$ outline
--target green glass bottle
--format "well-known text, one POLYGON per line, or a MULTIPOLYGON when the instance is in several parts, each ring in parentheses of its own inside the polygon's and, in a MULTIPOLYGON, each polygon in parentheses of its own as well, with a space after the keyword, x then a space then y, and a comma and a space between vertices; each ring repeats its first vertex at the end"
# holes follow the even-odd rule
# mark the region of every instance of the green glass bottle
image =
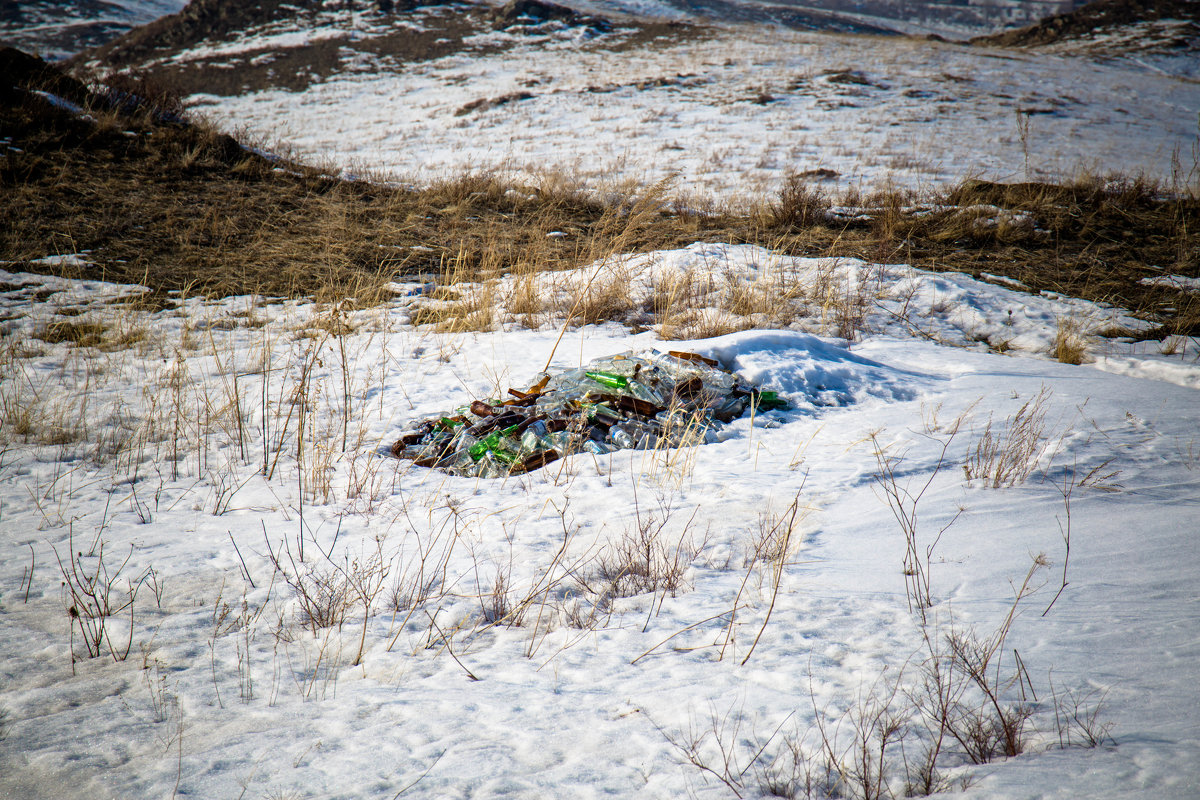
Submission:
POLYGON ((608 388, 621 389, 625 388, 628 383, 628 379, 624 376, 608 372, 596 371, 586 371, 586 377, 608 388))

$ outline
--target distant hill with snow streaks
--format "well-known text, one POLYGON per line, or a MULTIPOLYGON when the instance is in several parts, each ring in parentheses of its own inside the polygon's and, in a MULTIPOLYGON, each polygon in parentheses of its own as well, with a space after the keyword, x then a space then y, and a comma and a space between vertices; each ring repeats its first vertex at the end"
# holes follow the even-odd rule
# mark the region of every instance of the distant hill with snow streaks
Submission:
POLYGON ((185 0, 20 0, 4 0, 0 5, 0 42, 32 51, 50 59, 64 59, 82 50, 107 42, 127 31, 179 10, 186 4, 185 0))
POLYGON ((976 38, 971 43, 989 46, 1035 48, 1052 53, 1081 55, 1103 60, 1122 59, 1184 78, 1193 79, 1200 77, 1200 4, 1191 0, 1099 0, 1069 13, 1057 15, 1019 29, 976 38))
MULTIPOLYGON (((584 12, 668 19, 696 19, 784 26, 792 29, 852 33, 935 33, 958 39, 1026 24, 1082 5, 1080 0, 811 0, 802 3, 785 0, 567 0, 566 4, 584 12)), ((273 0, 242 2, 201 0, 85 0, 75 3, 64 0, 6 0, 0 3, 0 42, 32 51, 51 59, 64 59, 109 42, 130 30, 187 9, 177 20, 155 29, 159 35, 171 27, 184 30, 210 24, 207 36, 231 33, 229 23, 265 22, 295 11, 303 13, 329 5, 303 0, 286 4, 273 0)), ((406 12, 417 6, 442 5, 442 0, 427 3, 414 0, 373 0, 370 4, 383 13, 406 12)))

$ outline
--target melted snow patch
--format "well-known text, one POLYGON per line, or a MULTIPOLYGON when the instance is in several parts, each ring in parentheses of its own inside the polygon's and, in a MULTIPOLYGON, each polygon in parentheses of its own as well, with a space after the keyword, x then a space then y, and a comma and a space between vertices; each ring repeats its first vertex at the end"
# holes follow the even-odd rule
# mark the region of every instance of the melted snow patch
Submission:
POLYGON ((1159 286, 1178 289, 1191 292, 1200 291, 1200 278, 1194 278, 1185 276, 1173 275, 1167 275, 1144 278, 1140 280, 1139 284, 1147 286, 1159 286))
POLYGON ((50 267, 57 266, 86 266, 91 263, 83 254, 66 254, 64 255, 53 255, 31 260, 29 263, 37 265, 50 267))

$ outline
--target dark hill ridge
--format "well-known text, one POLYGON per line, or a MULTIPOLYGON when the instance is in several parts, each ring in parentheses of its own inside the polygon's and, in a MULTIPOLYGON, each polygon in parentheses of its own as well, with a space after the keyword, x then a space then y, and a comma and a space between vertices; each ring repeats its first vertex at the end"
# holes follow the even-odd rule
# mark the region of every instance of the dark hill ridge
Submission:
POLYGON ((1138 23, 1165 20, 1179 20, 1200 23, 1200 3, 1195 0, 1098 0, 1069 13, 1054 16, 1020 29, 970 39, 972 44, 1008 47, 1034 47, 1052 44, 1061 41, 1129 27, 1138 23))
POLYGON ((299 91, 341 71, 348 48, 391 63, 406 63, 441 57, 460 50, 463 38, 486 30, 485 21, 466 4, 431 2, 414 11, 405 4, 383 4, 384 11, 373 1, 372 35, 351 37, 351 31, 319 0, 256 0, 244 3, 227 0, 192 0, 182 11, 133 30, 107 44, 79 55, 75 61, 103 71, 126 70, 148 74, 158 83, 181 95, 202 94, 233 95, 269 88, 299 91), (255 44, 255 37, 272 32, 322 29, 328 34, 288 48, 255 44), (224 55, 205 55, 192 52, 201 44, 240 44, 245 46, 224 55), (413 26, 403 24, 408 18, 420 24, 413 26))
MULTIPOLYGON (((231 0, 192 0, 178 13, 157 19, 85 54, 86 59, 97 59, 114 66, 123 66, 188 49, 206 41, 234 41, 259 27, 282 22, 314 22, 326 5, 322 0, 253 0, 246 2, 231 0)), ((414 3, 374 0, 368 8, 373 8, 380 16, 411 11, 418 6, 414 3)), ((447 0, 430 0, 419 5, 426 7, 452 4, 447 0)))
POLYGON ((0 52, 0 73, 6 77, 0 84, 0 100, 6 111, 24 101, 30 91, 48 92, 80 106, 88 101, 90 94, 87 88, 82 82, 39 58, 11 47, 1 47, 0 52))
POLYGON ((469 55, 494 52, 511 45, 502 40, 468 39, 500 30, 526 38, 563 36, 605 47, 627 46, 632 42, 694 35, 695 27, 676 23, 612 20, 582 13, 544 0, 514 0, 501 7, 464 0, 348 0, 337 5, 315 0, 255 0, 246 4, 229 0, 194 0, 179 13, 155 21, 75 59, 101 71, 122 70, 144 73, 182 97, 192 94, 234 95, 269 88, 298 91, 350 68, 392 72, 410 64, 458 53, 469 55), (281 33, 299 33, 289 45, 271 36, 281 33), (202 46, 221 45, 220 52, 205 51, 202 46))
POLYGON ((558 22, 570 27, 588 27, 597 32, 605 32, 612 29, 612 23, 604 18, 580 13, 570 8, 541 0, 511 0, 495 11, 494 16, 503 27, 521 24, 537 26, 552 22, 558 22))

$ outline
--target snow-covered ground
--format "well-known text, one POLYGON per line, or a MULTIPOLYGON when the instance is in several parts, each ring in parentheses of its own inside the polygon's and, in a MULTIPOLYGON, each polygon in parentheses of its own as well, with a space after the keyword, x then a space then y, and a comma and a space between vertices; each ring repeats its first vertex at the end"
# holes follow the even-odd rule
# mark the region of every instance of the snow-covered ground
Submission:
MULTIPOLYGON (((533 331, 504 319, 497 330, 446 335, 410 325, 419 292, 388 307, 356 311, 241 297, 147 313, 113 301, 137 289, 2 272, 3 379, 0 383, 0 797, 41 797, 755 797, 794 783, 793 750, 819 786, 835 761, 852 772, 856 720, 887 702, 909 732, 886 751, 888 788, 898 794, 931 734, 910 701, 945 634, 997 631, 1035 560, 1031 586, 995 659, 1005 679, 1022 663, 1021 679, 1000 689, 1005 708, 1021 702, 1031 715, 1024 754, 975 766, 949 741, 939 761, 956 797, 1187 798, 1200 791, 1198 707, 1200 526, 1200 354, 1195 341, 1090 344, 1086 364, 1062 365, 1045 355, 1061 319, 1121 321, 1121 311, 903 267, 784 259, 753 247, 700 246, 623 260, 615 267, 636 295, 684 274, 755 281, 775 270, 808 275, 867 302, 854 343, 828 336, 836 327, 811 296, 778 299, 797 306, 785 329, 753 328, 708 340, 667 342, 611 324, 560 331, 553 306, 533 331), (383 455, 399 431, 429 415, 595 357, 650 347, 703 352, 790 400, 794 408, 736 421, 727 440, 682 451, 577 455, 528 475, 498 481, 449 477, 383 455), (1001 437, 1027 402, 1041 426, 1024 481, 994 489, 962 469, 989 428, 1001 437), (73 563, 111 583, 114 605, 140 580, 134 605, 109 618, 101 657, 85 658, 87 610, 73 625, 64 581, 73 563), (604 597, 603 565, 648 535, 655 561, 676 583, 627 597, 604 597), (906 538, 886 499, 889 487, 916 504, 917 574, 929 578, 925 628, 905 584, 906 538), (32 336, 52 324, 100 322, 96 348, 48 343, 32 336), (1082 735, 1058 714, 1100 702, 1097 748, 1059 746, 1082 735), (345 618, 326 627, 308 622, 295 586, 345 618)), ((591 266, 542 288, 547 297, 596 285, 591 266)))
MULTIPOLYGON (((286 139, 307 157, 366 167, 397 179, 423 180, 468 169, 510 169, 528 173, 557 172, 592 183, 673 179, 676 192, 730 198, 771 196, 786 174, 833 170, 840 185, 929 187, 973 175, 1008 180, 1072 177, 1086 171, 1189 180, 1200 85, 1124 61, 1105 64, 1087 58, 961 46, 917 39, 799 33, 775 28, 715 27, 710 36, 613 49, 611 39, 577 41, 569 34, 536 37, 504 32, 488 34, 488 41, 503 46, 498 52, 454 55, 426 62, 393 65, 347 48, 342 72, 302 91, 269 90, 232 97, 196 95, 190 100, 204 115, 267 140, 286 139), (499 105, 468 106, 495 97, 509 100, 499 105)), ((259 48, 252 36, 236 44, 249 53, 259 48)))

